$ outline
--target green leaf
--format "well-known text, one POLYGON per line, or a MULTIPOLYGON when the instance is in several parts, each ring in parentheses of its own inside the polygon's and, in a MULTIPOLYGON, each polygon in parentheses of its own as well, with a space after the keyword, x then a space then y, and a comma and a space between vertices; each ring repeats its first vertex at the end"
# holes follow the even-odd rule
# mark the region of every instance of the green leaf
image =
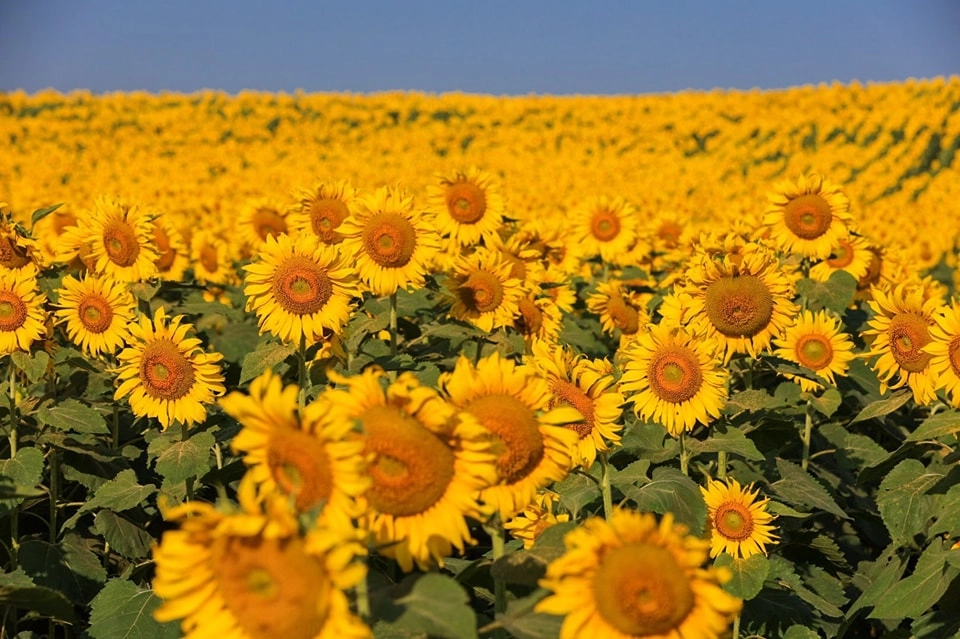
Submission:
POLYGON ((840 518, 849 519, 848 515, 844 512, 821 484, 799 466, 788 461, 777 458, 776 463, 781 479, 771 485, 771 489, 781 497, 789 504, 802 508, 816 508, 833 514, 840 518))
POLYGON ((870 403, 859 412, 850 423, 852 424, 876 418, 881 417, 895 411, 907 403, 912 397, 912 392, 909 390, 903 390, 892 395, 888 398, 875 401, 870 403))
POLYGON ((154 538, 141 527, 131 522, 124 517, 104 508, 95 514, 93 530, 104 538, 111 548, 127 559, 134 560, 142 559, 148 555, 154 538))
POLYGON ((673 513, 676 521, 686 525, 694 535, 702 535, 707 515, 707 507, 698 485, 678 470, 667 467, 659 467, 654 470, 652 481, 637 489, 632 490, 625 495, 634 501, 640 510, 664 514, 668 512, 673 513))
POLYGON ((282 362, 288 357, 297 351, 298 346, 291 344, 283 344, 267 341, 258 345, 256 349, 243 358, 239 383, 241 385, 257 377, 264 371, 282 362))
POLYGON ((765 459, 764 455, 759 451, 753 441, 747 438, 741 430, 729 426, 724 433, 717 429, 711 429, 707 439, 702 441, 691 438, 686 440, 688 450, 695 455, 702 453, 714 453, 722 451, 738 455, 753 461, 761 461, 765 459))
POLYGON ((853 302, 857 286, 857 279, 845 271, 839 270, 832 273, 827 282, 818 282, 805 277, 797 282, 796 291, 797 295, 806 299, 808 308, 814 312, 826 308, 842 315, 853 302))
POLYGON ((798 625, 793 625, 786 630, 782 636, 782 639, 821 639, 821 635, 815 631, 804 626, 798 625))
POLYGON ((109 434, 110 431, 103 416, 95 409, 82 403, 76 399, 70 398, 52 406, 45 406, 38 411, 37 416, 38 421, 42 423, 64 431, 91 434, 109 434))
POLYGON ((163 283, 135 282, 128 284, 129 290, 136 298, 145 302, 150 302, 157 295, 163 283))
POLYGON ((917 618, 932 607, 941 597, 953 579, 960 571, 947 563, 946 558, 950 551, 939 538, 923 551, 912 574, 889 588, 878 601, 870 617, 880 619, 890 619, 917 618))
POLYGON ((11 360, 17 368, 24 372, 28 379, 32 383, 36 383, 42 379, 46 373, 48 365, 50 361, 50 357, 45 351, 39 350, 32 354, 21 351, 14 351, 11 355, 11 360))
POLYGON ((229 322, 218 331, 207 331, 212 347, 223 356, 226 362, 241 362, 246 356, 254 351, 259 339, 259 331, 257 325, 249 322, 229 322))
POLYGON ((158 490, 154 485, 139 485, 135 472, 131 469, 126 469, 118 474, 114 479, 104 483, 96 490, 93 498, 83 504, 74 515, 63 524, 66 529, 73 526, 82 514, 101 508, 105 508, 118 512, 133 508, 158 490))
POLYGON ((12 573, 0 574, 0 606, 26 609, 39 616, 70 624, 75 623, 74 612, 74 607, 62 593, 46 587, 35 585, 34 581, 20 569, 12 573))
POLYGON ((770 565, 767 557, 761 554, 755 554, 745 559, 741 558, 736 558, 724 552, 719 555, 715 562, 715 567, 728 569, 732 572, 733 578, 723 586, 725 590, 737 597, 747 600, 753 599, 761 590, 770 570, 770 565))
POLYGON ((916 441, 936 439, 949 435, 954 435, 960 431, 960 411, 955 410, 951 410, 934 415, 923 421, 918 428, 908 435, 905 441, 916 441))
POLYGON ((820 413, 829 418, 835 413, 842 403, 842 397, 839 391, 835 388, 828 388, 819 396, 813 396, 810 400, 811 405, 820 413))
POLYGON ((903 543, 922 531, 933 514, 933 500, 925 496, 926 492, 945 476, 941 473, 928 471, 921 462, 913 459, 903 461, 893 468, 881 483, 876 500, 881 516, 894 542, 903 543))
MULTIPOLYGON (((174 484, 183 482, 188 478, 201 476, 211 468, 211 450, 216 442, 214 437, 211 433, 204 431, 194 435, 187 440, 174 442, 156 455, 156 471, 164 478, 166 483, 174 484)), ((154 455, 154 443, 165 441, 169 443, 169 439, 157 438, 150 443, 147 454, 154 455)))
POLYGON ((600 488, 595 480, 578 473, 571 473, 567 478, 552 487, 560 496, 560 503, 575 519, 579 512, 586 506, 601 498, 600 488))
POLYGON ((881 560, 871 563, 861 563, 858 570, 858 576, 866 581, 866 586, 862 587, 862 595, 847 609, 846 618, 850 619, 862 608, 875 606, 878 602, 882 600, 888 590, 902 575, 907 565, 898 556, 888 556, 885 561, 881 560))
POLYGON ((723 412, 727 414, 734 414, 738 412, 745 411, 755 412, 769 407, 774 398, 764 390, 756 389, 742 390, 730 397, 724 407, 723 412))
POLYGON ((0 460, 0 475, 9 478, 18 485, 31 487, 36 485, 41 481, 44 465, 44 455, 38 448, 19 448, 13 458, 0 460))
POLYGON ((40 220, 51 214, 63 205, 63 203, 59 203, 54 205, 37 209, 31 214, 31 227, 36 225, 40 220))
POLYGON ((106 572, 97 556, 90 550, 79 536, 70 534, 56 545, 40 540, 30 540, 23 543, 20 550, 20 563, 26 573, 32 577, 37 585, 44 586, 62 593, 71 601, 77 603, 86 603, 92 598, 106 579, 106 572))
POLYGON ((423 575, 417 578, 410 593, 396 601, 397 605, 402 606, 402 612, 391 624, 403 629, 424 633, 431 636, 452 639, 468 639, 477 637, 477 615, 469 605, 469 598, 462 586, 449 576, 432 573, 423 575))
POLYGON ((559 636, 564 617, 534 612, 534 607, 546 594, 545 590, 539 589, 530 595, 521 599, 509 601, 505 612, 497 615, 496 619, 511 636, 517 639, 554 639, 559 636))
POLYGON ((92 639, 175 639, 180 636, 179 624, 175 622, 161 624, 154 620, 153 613, 163 602, 153 594, 152 590, 143 590, 131 582, 123 579, 111 579, 91 603, 90 625, 86 631, 92 639))

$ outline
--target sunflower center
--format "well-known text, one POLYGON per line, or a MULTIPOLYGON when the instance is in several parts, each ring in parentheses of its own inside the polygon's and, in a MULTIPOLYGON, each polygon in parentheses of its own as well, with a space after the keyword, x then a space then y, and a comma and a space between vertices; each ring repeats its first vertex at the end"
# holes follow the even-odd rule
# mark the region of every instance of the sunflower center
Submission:
POLYGON ((158 257, 156 261, 156 266, 160 272, 166 272, 172 267, 176 257, 176 252, 172 247, 169 236, 163 228, 156 223, 153 228, 154 239, 158 250, 158 257))
POLYGON ((108 301, 103 296, 92 294, 84 297, 78 306, 78 314, 81 322, 87 331, 97 334, 105 332, 110 326, 114 315, 113 310, 108 301))
POLYGON ((266 207, 262 207, 257 209, 253 217, 253 227, 258 237, 263 241, 272 236, 276 236, 287 232, 287 227, 285 219, 274 209, 266 207))
POLYGON ((362 240, 367 253, 372 260, 384 267, 391 268, 401 268, 409 262, 413 254, 416 244, 416 233, 412 224, 402 216, 396 213, 380 213, 370 219, 363 231, 362 240))
POLYGON ((621 223, 619 218, 614 212, 607 210, 599 210, 592 214, 590 226, 590 230, 594 238, 602 242, 607 242, 613 240, 619 235, 621 228, 621 223))
POLYGON ((594 599, 599 613, 611 625, 626 636, 672 636, 693 609, 695 597, 688 577, 672 554, 665 548, 644 544, 635 544, 612 549, 605 553, 601 559, 593 580, 594 599))
POLYGON ((717 532, 727 540, 740 541, 750 538, 753 532, 753 518, 746 505, 736 502, 725 502, 718 507, 713 519, 713 525, 717 532))
POLYGON ((213 573, 225 605, 247 636, 273 637, 311 638, 321 633, 327 620, 330 592, 330 580, 321 561, 306 552, 304 541, 297 537, 286 539, 265 539, 257 537, 228 537, 215 542, 212 551, 214 568, 213 573))
POLYGON ((902 369, 912 373, 916 373, 924 371, 933 356, 920 350, 931 341, 927 322, 919 315, 912 313, 900 313, 891 319, 888 332, 892 355, 902 369))
POLYGON ((622 295, 614 295, 610 297, 607 306, 607 311, 613 323, 623 334, 630 335, 635 334, 639 328, 639 313, 632 305, 628 304, 622 295))
POLYGON ((452 218, 462 224, 473 224, 479 221, 483 217, 486 210, 486 197, 484 191, 478 186, 469 182, 458 182, 448 186, 446 192, 446 199, 447 209, 452 218))
POLYGON ((526 335, 535 335, 541 329, 543 321, 543 314, 531 298, 524 298, 519 302, 518 307, 520 315, 518 323, 518 327, 521 332, 526 335))
POLYGON ((417 421, 394 406, 374 406, 365 411, 361 417, 366 435, 366 451, 375 454, 375 459, 369 471, 374 483, 366 494, 371 504, 378 512, 399 517, 413 516, 431 509, 443 496, 454 477, 455 469, 455 456, 450 447, 417 421))
POLYGON ((104 228, 102 236, 104 248, 110 260, 120 267, 129 267, 135 263, 140 252, 140 246, 134 228, 128 223, 121 221, 112 221, 104 228))
POLYGON ((707 287, 705 295, 705 308, 707 315, 718 332, 728 337, 752 337, 766 328, 772 318, 773 306, 773 298, 767 286, 755 275, 742 275, 740 276, 725 276, 713 282, 707 287))
POLYGON ((805 194, 791 200, 786 204, 784 221, 789 230, 795 235, 806 240, 813 240, 823 235, 830 227, 833 217, 830 205, 823 197, 817 194, 805 194))
POLYGON ((28 314, 27 309, 21 298, 14 293, 9 291, 0 292, 0 331, 5 332, 14 331, 22 326, 25 322, 28 314))
POLYGON ((503 300, 503 286, 500 280, 495 274, 480 270, 472 273, 458 288, 458 293, 462 302, 469 310, 481 313, 492 312, 500 306, 503 300))
POLYGON ((295 255, 287 259, 277 267, 273 280, 272 292, 280 306, 290 313, 297 315, 308 315, 321 311, 333 294, 333 284, 325 269, 306 257, 295 255))
POLYGON ((683 229, 681 225, 672 221, 662 223, 657 232, 658 237, 662 240, 667 248, 674 248, 678 245, 683 229))
POLYGON ((188 394, 195 384, 195 373, 193 365, 170 339, 162 338, 150 342, 144 347, 139 376, 145 392, 152 397, 161 400, 177 400, 188 394))
POLYGON ((488 395, 476 399, 465 407, 465 411, 473 415, 492 434, 493 442, 492 451, 498 456, 497 465, 502 482, 506 484, 513 484, 525 478, 537 468, 544 456, 544 443, 537 419, 532 409, 515 397, 508 395, 488 395))
POLYGON ((804 335, 797 342, 795 353, 800 364, 812 370, 818 370, 824 368, 832 361, 833 355, 833 349, 830 341, 823 336, 819 335, 804 335))
POLYGON ((219 259, 218 252, 215 246, 208 242, 203 245, 200 251, 199 260, 204 269, 209 273, 216 273, 219 266, 219 259))
POLYGON ((278 428, 270 435, 267 451, 267 465, 275 482, 284 493, 295 496, 295 504, 298 511, 304 512, 321 505, 328 501, 332 492, 333 480, 327 453, 321 441, 305 432, 296 429, 278 428))
POLYGON ((551 385, 551 389, 554 395, 553 406, 567 404, 578 410, 583 417, 585 421, 568 424, 565 427, 578 433, 580 439, 586 438, 593 432, 594 424, 594 401, 577 385, 562 379, 555 379, 551 385))
POLYGON ((31 261, 27 254, 25 249, 19 246, 8 237, 0 237, 0 265, 10 269, 17 269, 23 267, 31 261))
POLYGON ((840 269, 845 267, 852 263, 854 256, 854 250, 851 242, 844 240, 840 240, 838 246, 833 250, 832 255, 827 261, 827 264, 833 268, 840 269))
POLYGON ((703 383, 703 377, 698 357, 695 352, 685 346, 675 345, 663 346, 653 355, 647 370, 648 381, 653 392, 662 400, 676 404, 684 402, 695 396, 703 383))
POLYGON ((321 241, 327 244, 336 244, 343 238, 335 231, 349 214, 349 209, 343 201, 333 198, 320 198, 311 203, 309 213, 312 232, 319 237, 321 241))

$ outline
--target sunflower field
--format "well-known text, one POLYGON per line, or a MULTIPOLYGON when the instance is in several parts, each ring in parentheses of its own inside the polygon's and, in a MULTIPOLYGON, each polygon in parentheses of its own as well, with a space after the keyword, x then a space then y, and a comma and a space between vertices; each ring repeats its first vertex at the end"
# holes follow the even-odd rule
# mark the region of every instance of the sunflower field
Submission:
POLYGON ((0 93, 0 462, 0 637, 406 638, 942 638, 960 636, 960 245, 960 77, 905 82, 607 97, 380 94, 0 93))

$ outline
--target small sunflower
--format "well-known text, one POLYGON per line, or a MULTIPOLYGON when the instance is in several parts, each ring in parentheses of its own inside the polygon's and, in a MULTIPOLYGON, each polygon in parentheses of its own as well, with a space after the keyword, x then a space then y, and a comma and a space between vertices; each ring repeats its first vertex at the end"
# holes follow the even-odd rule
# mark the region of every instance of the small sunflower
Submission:
POLYGON ((437 176, 438 184, 428 185, 428 205, 434 216, 434 223, 438 231, 455 247, 475 246, 483 239, 487 246, 499 245, 498 231, 503 223, 504 203, 499 183, 491 174, 476 168, 455 171, 451 174, 437 176))
POLYGON ((42 269, 44 257, 43 253, 39 246, 37 241, 25 235, 25 231, 6 214, 0 214, 0 271, 13 270, 19 270, 33 266, 42 269))
POLYGON ((935 376, 937 388, 945 390, 950 396, 950 402, 953 407, 960 407, 960 302, 955 301, 951 306, 942 308, 935 316, 935 325, 929 328, 931 340, 923 349, 931 358, 929 364, 931 373, 935 376))
POLYGON ((519 304, 524 295, 520 280, 510 277, 511 265, 503 260, 499 251, 480 247, 469 256, 462 257, 457 263, 455 272, 450 276, 447 286, 455 298, 450 313, 457 319, 468 321, 484 331, 489 332, 501 327, 511 325, 519 312, 519 304))
POLYGON ((554 481, 560 481, 567 475, 578 439, 577 433, 562 426, 584 420, 583 416, 570 405, 550 409, 551 395, 547 382, 530 367, 519 367, 496 352, 474 364, 461 354, 452 372, 442 374, 439 381, 442 391, 454 405, 474 417, 486 430, 493 443, 500 483, 484 490, 480 499, 499 511, 502 521, 514 516, 535 500, 538 491, 554 481))
POLYGON ((338 230, 344 238, 342 246, 343 255, 353 255, 362 285, 374 295, 380 297, 394 294, 399 289, 411 290, 423 287, 430 263, 439 249, 439 240, 436 230, 424 214, 414 208, 413 198, 400 190, 383 187, 373 194, 359 199, 353 216, 344 221, 338 230))
POLYGON ((675 639, 681 637, 716 639, 723 636, 742 607, 742 601, 723 590, 722 585, 732 577, 728 570, 704 565, 708 557, 709 542, 688 534, 688 527, 674 523, 672 514, 666 514, 658 524, 654 515, 617 509, 608 521, 594 517, 565 536, 566 553, 549 564, 540 585, 553 592, 536 605, 535 611, 565 617, 560 632, 561 639, 580 637, 675 639))
POLYGON ((152 553, 157 570, 152 589, 164 602, 154 612, 154 618, 161 622, 180 620, 184 639, 199 639, 212 636, 236 639, 256 639, 262 637, 281 637, 292 639, 366 639, 372 635, 368 627, 352 613, 346 591, 365 579, 366 565, 355 560, 364 554, 364 547, 349 535, 328 529, 313 529, 301 535, 295 519, 287 513, 266 511, 251 497, 250 482, 241 482, 239 513, 224 514, 208 503, 193 501, 163 511, 167 521, 178 523, 179 529, 166 531, 152 553))
POLYGON ((591 294, 586 300, 587 310, 599 316, 603 331, 612 335, 619 333, 622 342, 628 342, 637 336, 639 329, 650 321, 650 316, 646 309, 646 297, 639 293, 632 292, 617 279, 612 279, 597 284, 596 292, 591 294))
POLYGON ((575 240, 581 244, 585 256, 599 255, 605 263, 620 264, 637 239, 637 213, 633 206, 620 197, 611 197, 601 196, 586 200, 574 213, 571 225, 575 240))
MULTIPOLYGON (((840 330, 840 324, 837 319, 830 317, 822 310, 816 313, 805 310, 798 316, 795 324, 787 328, 783 336, 774 340, 776 356, 798 364, 821 376, 831 384, 835 385, 835 375, 845 376, 850 362, 854 357, 853 351, 854 343, 848 335, 840 330)), ((822 390, 822 385, 812 380, 793 375, 786 375, 789 379, 796 381, 804 392, 811 392, 822 390)))
POLYGON ((763 219, 763 223, 769 230, 771 240, 785 252, 813 258, 822 259, 829 257, 833 249, 848 236, 852 218, 849 212, 849 200, 839 187, 817 174, 799 177, 796 182, 786 181, 776 184, 774 192, 769 195, 770 205, 763 219))
POLYGON ((91 217, 88 221, 84 241, 90 248, 95 271, 123 282, 137 282, 147 280, 157 275, 156 263, 158 255, 153 239, 151 217, 136 204, 130 204, 102 196, 97 201, 91 217))
POLYGON ((156 264, 159 278, 164 281, 181 282, 184 278, 184 274, 190 263, 189 251, 187 244, 178 228, 167 218, 161 215, 156 217, 153 222, 153 237, 158 253, 156 264))
POLYGON ((809 274, 810 278, 817 281, 826 282, 833 273, 839 271, 847 272, 859 281, 867 278, 872 262, 875 257, 866 238, 854 235, 839 240, 832 250, 829 257, 811 267, 809 274))
POLYGON ((373 481, 365 497, 372 511, 365 525, 384 553, 395 558, 404 571, 412 571, 414 564, 426 570, 433 562, 443 566, 443 558, 450 555, 453 547, 462 553, 465 543, 474 543, 465 518, 484 519, 490 512, 476 500, 481 491, 497 481, 495 460, 486 430, 468 415, 461 414, 432 389, 420 385, 412 373, 403 373, 385 390, 381 384, 386 375, 378 369, 368 369, 359 376, 346 378, 330 372, 332 380, 347 386, 347 390, 330 390, 324 396, 327 403, 325 419, 329 422, 360 426, 365 451, 372 457, 368 473, 373 481))
POLYGON ((64 323, 68 338, 88 355, 96 357, 101 354, 112 355, 123 345, 129 334, 129 327, 134 317, 135 301, 125 286, 110 279, 84 276, 79 280, 68 274, 62 281, 55 315, 59 323, 64 323))
POLYGON ((700 488, 708 507, 708 526, 711 536, 711 557, 717 557, 722 551, 736 558, 741 557, 746 558, 755 554, 766 554, 765 546, 776 541, 775 528, 770 524, 774 517, 765 510, 769 499, 757 500, 758 489, 751 490, 751 485, 743 487, 734 479, 728 479, 724 482, 708 479, 708 486, 700 488))
POLYGON ((566 513, 555 513, 561 495, 549 490, 543 490, 538 495, 535 501, 528 506, 522 513, 504 522, 503 527, 515 538, 522 541, 525 549, 530 550, 544 530, 555 524, 570 521, 570 515, 566 513))
POLYGON ((244 246, 244 254, 257 254, 268 238, 288 233, 287 211, 279 204, 264 198, 257 198, 247 202, 241 209, 237 222, 238 241, 244 246))
POLYGON ((298 206, 289 216, 290 225, 293 230, 311 232, 324 244, 339 244, 344 238, 337 229, 349 216, 357 194, 355 189, 347 182, 342 180, 335 182, 317 182, 310 188, 299 189, 296 196, 299 201, 298 206))
POLYGON ((562 313, 554 300, 547 296, 539 296, 535 293, 531 293, 518 300, 518 313, 514 320, 512 325, 524 338, 528 350, 538 341, 553 343, 557 341, 562 330, 562 313))
POLYGON ((284 235, 268 238, 257 260, 243 267, 246 273, 244 292, 247 298, 247 310, 253 310, 257 315, 261 333, 268 331, 288 343, 298 344, 303 338, 308 345, 320 340, 324 331, 339 332, 349 319, 352 311, 352 299, 359 296, 355 272, 337 247, 320 243, 316 236, 302 232, 294 238, 284 235))
POLYGON ((146 416, 158 418, 164 431, 173 421, 188 425, 205 422, 206 406, 225 392, 219 363, 223 355, 203 352, 199 339, 186 337, 193 326, 189 324, 181 324, 184 316, 180 315, 168 319, 164 308, 159 306, 152 320, 147 316, 141 316, 139 322, 130 323, 129 346, 119 353, 117 370, 119 386, 114 394, 114 401, 129 395, 130 408, 137 417, 146 416))
POLYGON ((22 269, 0 272, 0 354, 7 354, 17 351, 29 351, 32 344, 46 335, 46 314, 43 307, 47 299, 38 289, 35 266, 30 266, 22 269))
POLYGON ((236 283, 239 279, 233 264, 232 252, 228 242, 224 240, 222 235, 213 229, 204 229, 193 232, 190 243, 190 256, 196 281, 201 284, 220 285, 227 285, 236 283))
POLYGON ((348 421, 320 421, 328 407, 321 400, 310 404, 298 415, 298 387, 294 385, 283 386, 281 378, 269 369, 251 382, 248 396, 234 391, 219 401, 223 410, 241 424, 242 428, 232 441, 231 446, 235 452, 244 454, 244 462, 249 468, 247 475, 264 493, 282 495, 285 502, 292 501, 297 513, 308 513, 322 507, 316 525, 350 529, 353 520, 363 514, 358 501, 371 483, 365 473, 366 461, 363 455, 364 442, 351 436, 352 426, 348 421))

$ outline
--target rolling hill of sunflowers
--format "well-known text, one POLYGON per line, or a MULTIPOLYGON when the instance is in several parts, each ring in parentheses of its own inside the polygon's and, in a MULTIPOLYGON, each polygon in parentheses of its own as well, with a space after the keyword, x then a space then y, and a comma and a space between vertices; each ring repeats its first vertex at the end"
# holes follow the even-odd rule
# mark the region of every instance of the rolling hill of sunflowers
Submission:
POLYGON ((958 284, 960 77, 901 83, 618 97, 506 97, 414 94, 0 94, 0 430, 0 637, 383 638, 441 637, 944 638, 960 633, 960 302, 958 284))

